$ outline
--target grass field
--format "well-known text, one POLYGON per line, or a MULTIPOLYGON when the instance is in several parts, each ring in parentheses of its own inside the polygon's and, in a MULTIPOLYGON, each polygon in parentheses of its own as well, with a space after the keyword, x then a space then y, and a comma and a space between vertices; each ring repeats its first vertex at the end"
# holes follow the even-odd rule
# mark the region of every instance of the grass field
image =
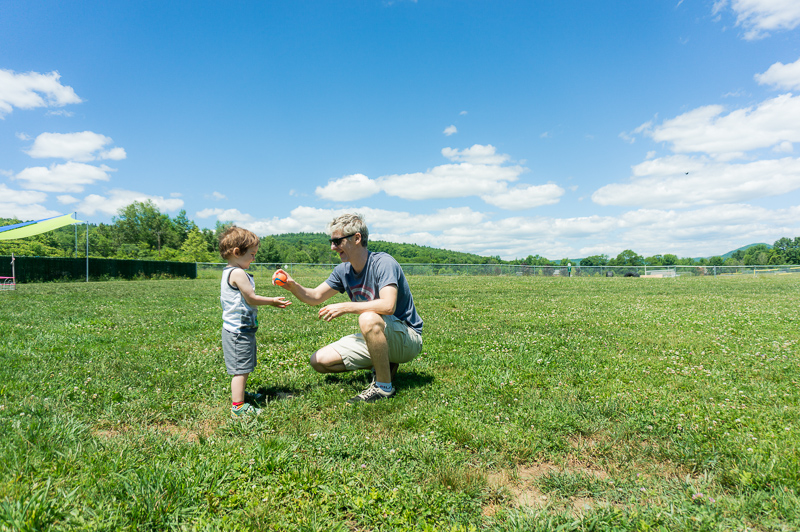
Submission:
MULTIPOLYGON (((298 302, 284 311, 267 307, 260 310, 259 365, 248 387, 294 393, 295 398, 268 402, 261 417, 247 423, 229 420, 229 379, 225 372, 219 340, 220 316, 217 280, 30 284, 0 295, 0 530, 613 530, 800 530, 800 304, 800 283, 792 276, 757 278, 626 279, 622 278, 410 277, 410 281, 424 325, 425 353, 399 371, 397 398, 372 405, 345 406, 345 400, 366 387, 367 373, 319 376, 306 363, 312 350, 355 329, 352 315, 328 324, 315 319, 316 310, 298 302)), ((257 291, 265 295, 286 294, 260 278, 257 291)), ((299 280, 313 286, 325 277, 299 280)))

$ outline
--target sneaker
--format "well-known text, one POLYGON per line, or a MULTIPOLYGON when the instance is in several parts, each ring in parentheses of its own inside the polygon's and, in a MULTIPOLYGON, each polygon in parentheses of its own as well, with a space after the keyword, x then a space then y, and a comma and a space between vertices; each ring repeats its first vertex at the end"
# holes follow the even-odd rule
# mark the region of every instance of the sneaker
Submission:
POLYGON ((257 392, 255 393, 245 392, 245 403, 262 404, 268 400, 266 394, 257 392))
MULTIPOLYGON (((393 383, 399 368, 399 363, 390 362, 389 366, 390 368, 390 378, 392 383, 393 383)), ((374 385, 376 381, 376 373, 373 367, 371 371, 371 379, 370 381, 371 385, 374 385)))
POLYGON ((236 419, 241 418, 249 416, 256 416, 261 413, 261 409, 255 407, 248 403, 245 403, 240 406, 231 408, 231 418, 236 419))
POLYGON ((391 392, 385 392, 376 386, 372 385, 356 396, 348 400, 348 403, 352 404, 360 402, 371 403, 383 399, 388 399, 394 397, 396 393, 396 389, 393 388, 391 392))

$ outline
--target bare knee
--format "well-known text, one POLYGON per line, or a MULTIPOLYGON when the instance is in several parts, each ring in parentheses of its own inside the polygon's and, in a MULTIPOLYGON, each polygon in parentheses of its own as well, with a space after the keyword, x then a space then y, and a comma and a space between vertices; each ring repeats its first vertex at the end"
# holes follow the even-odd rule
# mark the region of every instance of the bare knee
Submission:
POLYGON ((358 321, 361 332, 365 336, 371 333, 379 332, 383 332, 385 328, 385 323, 382 316, 374 312, 367 312, 359 315, 358 321))
POLYGON ((346 368, 339 353, 329 346, 326 346, 312 354, 309 359, 309 363, 314 370, 320 373, 337 373, 346 371, 346 368))
POLYGON ((324 373, 324 367, 318 359, 317 356, 317 351, 310 356, 309 361, 310 366, 317 372, 324 373))

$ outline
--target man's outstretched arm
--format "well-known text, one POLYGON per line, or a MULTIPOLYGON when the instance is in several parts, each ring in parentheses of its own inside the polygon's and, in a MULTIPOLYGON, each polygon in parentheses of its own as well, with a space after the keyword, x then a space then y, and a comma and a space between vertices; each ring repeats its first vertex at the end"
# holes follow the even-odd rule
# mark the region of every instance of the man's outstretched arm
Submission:
POLYGON ((312 306, 317 305, 329 299, 338 293, 335 289, 331 288, 326 282, 321 283, 320 285, 313 289, 305 287, 295 281, 285 270, 279 269, 273 275, 273 279, 272 284, 280 286, 292 293, 296 298, 302 302, 312 306), (279 272, 283 272, 288 277, 284 285, 278 285, 275 281, 275 275, 279 272))

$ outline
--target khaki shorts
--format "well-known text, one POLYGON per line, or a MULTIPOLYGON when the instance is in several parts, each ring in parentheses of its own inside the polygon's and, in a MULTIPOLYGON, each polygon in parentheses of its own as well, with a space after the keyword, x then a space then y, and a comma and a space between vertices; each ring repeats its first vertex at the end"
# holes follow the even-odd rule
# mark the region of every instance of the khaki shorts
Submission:
MULTIPOLYGON (((389 362, 406 363, 412 361, 422 350, 422 339, 421 335, 409 327, 402 321, 393 316, 383 316, 385 327, 384 331, 387 338, 389 349, 389 362)), ((373 367, 366 342, 361 333, 358 333, 344 337, 330 345, 341 357, 345 367, 349 370, 368 369, 373 367)))

